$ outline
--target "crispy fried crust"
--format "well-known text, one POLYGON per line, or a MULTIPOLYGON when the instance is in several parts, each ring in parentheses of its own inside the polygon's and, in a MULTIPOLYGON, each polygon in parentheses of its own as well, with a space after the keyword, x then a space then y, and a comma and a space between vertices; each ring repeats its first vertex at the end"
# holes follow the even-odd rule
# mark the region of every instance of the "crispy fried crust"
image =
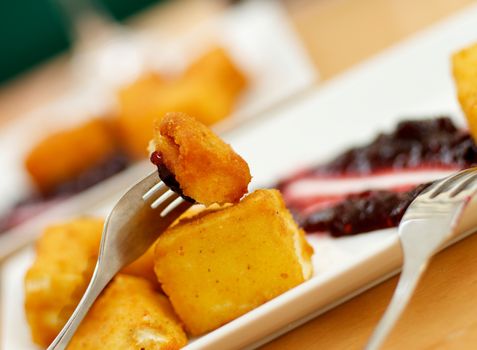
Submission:
MULTIPOLYGON (((37 242, 37 257, 25 276, 25 308, 28 322, 30 326, 33 340, 39 345, 46 346, 51 343, 66 322, 76 306, 87 286, 92 275, 98 254, 104 220, 92 218, 81 218, 48 227, 37 242)), ((153 286, 158 287, 158 283, 154 271, 154 261, 153 248, 151 247, 144 255, 130 265, 123 269, 123 273, 148 279, 153 286)))
POLYGON ((129 155, 136 158, 143 158, 147 155, 146 148, 147 142, 151 139, 152 133, 150 129, 154 119, 158 114, 163 111, 160 107, 160 94, 165 83, 157 74, 147 74, 122 89, 118 92, 118 112, 117 119, 119 131, 123 144, 123 146, 129 155))
POLYGON ((453 70, 453 74, 457 90, 458 99, 462 109, 467 119, 470 130, 475 141, 477 141, 477 44, 475 44, 454 54, 452 58, 453 70))
POLYGON ((204 124, 209 125, 219 121, 231 113, 240 95, 247 86, 245 77, 235 65, 222 48, 216 48, 206 53, 190 66, 188 70, 181 76, 167 79, 163 79, 151 74, 142 77, 132 84, 122 89, 118 95, 119 107, 117 120, 125 148, 130 155, 136 158, 144 158, 147 154, 147 145, 152 136, 153 121, 169 112, 183 112, 193 116, 204 124))
POLYGON ((207 52, 191 65, 187 70, 185 74, 187 78, 214 82, 219 85, 231 95, 237 95, 245 89, 248 83, 244 74, 240 71, 223 48, 219 47, 215 47, 207 52))
POLYGON ((156 292, 151 284, 146 280, 140 278, 118 274, 95 303, 75 334, 68 348, 70 350, 127 349, 170 350, 179 349, 187 344, 186 336, 166 297, 156 292))
POLYGON ((214 203, 229 203, 238 202, 242 196, 246 193, 251 177, 247 163, 216 135, 205 126, 193 118, 181 113, 169 113, 155 124, 154 137, 156 151, 160 154, 165 165, 175 176, 184 194, 194 199, 198 202, 207 205, 214 203))
MULTIPOLYGON (((154 270, 154 244, 142 256, 135 261, 129 265, 122 269, 121 273, 139 277, 146 279, 153 284, 156 288, 161 289, 158 282, 154 270)), ((199 215, 203 215, 208 212, 218 210, 221 208, 217 205, 213 205, 207 208, 201 205, 194 205, 181 215, 172 225, 175 225, 179 222, 185 221, 192 217, 199 215)))
POLYGON ((37 255, 34 263, 25 276, 25 307, 27 319, 34 342, 45 347, 51 343, 68 319, 82 296, 92 275, 97 257, 103 223, 102 219, 82 218, 47 228, 37 243, 37 255))
POLYGON ((53 134, 48 137, 35 146, 27 156, 25 162, 26 169, 37 186, 42 193, 47 193, 52 190, 60 184, 74 178, 82 172, 91 168, 105 161, 115 153, 116 149, 115 139, 111 127, 106 120, 99 119, 94 119, 75 128, 53 134))
POLYGON ((216 328, 226 323, 310 278, 312 273, 311 257, 312 249, 305 240, 303 231, 298 228, 284 204, 279 192, 275 190, 258 190, 244 198, 239 204, 184 220, 166 231, 157 241, 155 251, 155 271, 165 293, 169 296, 174 308, 192 335, 199 335, 216 328))

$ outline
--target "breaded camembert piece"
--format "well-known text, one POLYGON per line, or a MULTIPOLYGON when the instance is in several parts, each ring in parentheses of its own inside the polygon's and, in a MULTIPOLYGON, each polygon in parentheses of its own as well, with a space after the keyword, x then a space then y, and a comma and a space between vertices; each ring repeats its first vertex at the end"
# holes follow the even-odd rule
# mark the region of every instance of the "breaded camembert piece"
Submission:
POLYGON ((477 141, 477 44, 475 44, 454 54, 452 58, 453 70, 453 74, 457 90, 458 99, 465 115, 472 135, 475 141, 477 141))
POLYGON ((212 81, 218 84, 232 96, 240 94, 246 87, 248 83, 247 79, 230 57, 224 48, 220 47, 216 47, 211 49, 190 65, 185 74, 186 77, 200 79, 204 81, 212 81))
POLYGON ((171 109, 167 112, 176 111, 184 112, 194 117, 205 125, 211 125, 221 120, 228 115, 232 113, 241 95, 245 90, 248 84, 245 76, 234 63, 224 49, 217 47, 206 53, 190 66, 187 70, 183 79, 185 85, 191 92, 191 99, 195 108, 190 110, 184 109, 171 109))
MULTIPOLYGON (((121 273, 135 276, 144 278, 150 282, 156 287, 160 287, 158 282, 154 270, 154 245, 152 245, 142 256, 135 261, 129 265, 122 269, 121 273)), ((213 205, 207 208, 201 205, 193 205, 176 220, 172 225, 178 224, 178 222, 197 215, 200 213, 208 212, 220 209, 220 206, 216 205, 213 205)))
MULTIPOLYGON (((89 283, 97 260, 103 227, 103 220, 94 218, 79 218, 48 227, 37 241, 35 261, 26 274, 25 279, 25 309, 34 342, 43 346, 49 345, 53 340, 66 322, 81 298, 89 283)), ((157 286, 157 279, 154 272, 154 263, 153 248, 151 247, 142 257, 123 269, 123 273, 142 277, 151 281, 152 285, 157 286)))
MULTIPOLYGON (((172 173, 184 195, 193 199, 199 203, 207 205, 214 203, 224 204, 238 202, 242 196, 246 193, 251 177, 248 165, 229 145, 225 143, 208 128, 193 118, 181 113, 168 113, 166 116, 156 122, 154 132, 155 154, 152 158, 159 170, 161 176, 161 169, 164 165, 168 172, 172 173)), ((163 181, 168 182, 162 175, 163 181)))
POLYGON ((81 324, 68 347, 68 350, 128 349, 167 350, 179 349, 187 344, 187 338, 167 298, 155 291, 152 284, 145 279, 120 274, 112 281, 103 293, 97 300, 81 324))
POLYGON ((36 251, 37 255, 33 264, 27 272, 25 278, 25 309, 32 336, 34 342, 44 347, 51 343, 67 321, 85 291, 93 272, 96 263, 103 224, 103 220, 90 218, 82 218, 48 227, 37 241, 36 251))
POLYGON ((161 88, 164 83, 158 74, 148 74, 142 76, 132 83, 122 88, 118 93, 118 112, 117 119, 119 131, 123 145, 128 154, 135 158, 144 158, 146 154, 145 146, 151 137, 151 128, 154 118, 158 115, 158 111, 162 111, 160 104, 161 100, 160 95, 162 90, 161 88))
POLYGON ((110 126, 106 120, 98 119, 94 119, 74 128, 58 132, 51 135, 35 146, 26 157, 25 164, 27 170, 40 192, 47 194, 52 191, 59 185, 65 182, 73 179, 82 172, 87 170, 104 162, 116 152, 116 146, 115 137, 110 126))
POLYGON ((212 330, 234 319, 310 278, 312 274, 311 257, 313 250, 304 237, 304 232, 297 226, 277 190, 257 190, 243 199, 240 203, 192 218, 188 218, 169 229, 159 237, 155 247, 155 271, 164 291, 169 297, 176 312, 192 335, 199 335, 212 330))
POLYGON ((246 87, 246 80, 244 76, 227 55, 224 49, 214 49, 198 59, 186 72, 179 76, 162 79, 152 74, 142 77, 119 92, 118 97, 119 106, 117 120, 121 137, 128 154, 135 158, 144 158, 147 154, 147 145, 152 136, 152 127, 155 119, 169 112, 182 112, 190 115, 207 125, 220 121, 231 113, 237 102, 240 95, 246 87))

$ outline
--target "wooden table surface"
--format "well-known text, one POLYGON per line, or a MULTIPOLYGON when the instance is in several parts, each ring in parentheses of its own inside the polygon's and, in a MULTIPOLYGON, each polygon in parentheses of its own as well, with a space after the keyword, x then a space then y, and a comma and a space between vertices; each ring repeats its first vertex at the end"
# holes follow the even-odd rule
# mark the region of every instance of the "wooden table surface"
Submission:
MULTIPOLYGON (((323 80, 329 79, 348 68, 398 41, 472 3, 466 0, 284 0, 286 6, 294 25, 318 70, 323 80)), ((477 293, 477 236, 472 236, 440 253, 433 260, 406 312, 386 344, 385 349, 477 349, 477 303, 473 303, 477 293)), ((397 278, 393 278, 264 346, 263 350, 292 349, 361 349, 385 309, 397 282, 397 278)), ((15 117, 53 99, 71 84, 71 78, 67 75, 66 57, 56 59, 0 88, 0 126, 15 117)), ((133 21, 133 25, 148 27, 153 23, 172 30, 177 28, 179 20, 199 21, 220 10, 220 5, 210 1, 191 0, 177 2, 153 11, 133 21)))

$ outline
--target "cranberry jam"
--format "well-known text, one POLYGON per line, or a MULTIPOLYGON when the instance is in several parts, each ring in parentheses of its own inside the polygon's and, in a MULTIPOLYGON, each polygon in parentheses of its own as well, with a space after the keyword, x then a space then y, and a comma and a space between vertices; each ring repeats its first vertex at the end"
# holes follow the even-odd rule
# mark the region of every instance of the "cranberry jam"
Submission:
POLYGON ((176 179, 174 174, 166 167, 162 160, 162 156, 159 152, 155 151, 150 155, 150 161, 157 167, 159 176, 162 181, 173 191, 180 195, 184 199, 192 203, 195 203, 195 200, 185 195, 184 194, 180 186, 180 185, 176 179))
MULTIPOLYGON (((477 163, 477 147, 468 132, 457 128, 449 117, 439 117, 434 119, 418 120, 408 120, 400 122, 392 133, 381 133, 370 143, 366 145, 349 149, 327 163, 319 165, 307 171, 300 173, 300 177, 314 174, 321 175, 367 175, 377 171, 389 169, 405 169, 421 167, 449 167, 464 168, 477 163)), ((295 176, 280 183, 279 188, 283 187, 290 180, 294 181, 295 176)))
POLYGON ((421 184, 446 175, 445 172, 451 172, 477 164, 477 147, 469 133, 456 127, 449 117, 441 117, 432 119, 400 122, 392 132, 379 134, 373 141, 366 145, 349 149, 328 162, 298 173, 280 182, 277 186, 283 193, 285 200, 299 222, 307 232, 328 232, 334 236, 344 236, 397 226, 408 206, 423 188, 421 184))
POLYGON ((299 217, 299 223, 306 232, 327 232, 336 237, 355 234, 397 226, 409 205, 428 184, 420 185, 409 191, 403 192, 395 192, 383 190, 373 190, 349 195, 342 201, 333 206, 312 213, 302 218, 299 217))
POLYGON ((367 174, 385 168, 410 168, 422 166, 457 166, 461 168, 467 167, 477 162, 477 148, 468 132, 458 129, 449 118, 442 117, 431 120, 413 121, 404 121, 399 123, 395 131, 391 133, 378 135, 376 139, 368 145, 351 149, 339 156, 330 163, 316 167, 313 171, 325 173, 350 173, 367 174))

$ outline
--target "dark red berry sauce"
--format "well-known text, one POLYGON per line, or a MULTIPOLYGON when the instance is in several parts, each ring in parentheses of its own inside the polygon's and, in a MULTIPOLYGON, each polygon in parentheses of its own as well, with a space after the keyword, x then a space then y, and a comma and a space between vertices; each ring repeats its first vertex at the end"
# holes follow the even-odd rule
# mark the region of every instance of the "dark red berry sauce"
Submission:
POLYGON ((427 185, 420 185, 409 191, 399 193, 390 191, 382 190, 366 191, 361 193, 348 195, 345 199, 334 206, 314 212, 302 218, 298 216, 299 223, 306 232, 328 232, 332 235, 337 237, 355 234, 393 227, 397 226, 409 205, 427 185))
POLYGON ((154 150, 150 157, 150 161, 157 167, 159 176, 162 181, 173 191, 180 195, 184 199, 195 204, 195 200, 185 195, 184 194, 174 174, 167 168, 163 162, 162 157, 160 153, 154 150))
POLYGON ((362 147, 352 148, 326 164, 317 167, 313 170, 318 173, 346 174, 368 174, 387 168, 399 169, 404 168, 415 168, 421 166, 457 166, 461 168, 471 166, 477 162, 477 148, 469 133, 456 127, 450 118, 444 117, 434 119, 415 121, 404 121, 399 123, 393 132, 379 135, 369 144, 362 147))
POLYGON ((281 181, 278 185, 280 189, 296 179, 311 176, 356 176, 369 175, 381 171, 400 169, 412 169, 424 167, 433 168, 437 167, 464 168, 477 164, 477 147, 468 131, 457 128, 449 117, 440 117, 432 119, 416 120, 408 120, 400 122, 392 133, 381 133, 369 144, 359 147, 351 148, 330 161, 307 170, 281 181))
POLYGON ((379 134, 373 141, 366 145, 349 149, 327 163, 300 172, 280 182, 277 186, 284 194, 285 200, 298 221, 307 232, 328 232, 334 236, 344 236, 397 226, 405 211, 411 202, 423 188, 423 186, 410 185, 407 190, 397 190, 392 187, 355 193, 349 193, 342 198, 325 206, 316 205, 317 210, 311 210, 314 200, 317 204, 324 196, 302 198, 308 210, 296 205, 296 199, 286 195, 292 191, 291 185, 305 179, 317 179, 324 178, 337 180, 355 177, 357 182, 361 178, 384 173, 399 173, 412 169, 416 170, 435 169, 449 169, 456 170, 477 164, 477 147, 468 131, 457 128, 449 117, 440 117, 432 119, 401 121, 392 132, 379 134))

